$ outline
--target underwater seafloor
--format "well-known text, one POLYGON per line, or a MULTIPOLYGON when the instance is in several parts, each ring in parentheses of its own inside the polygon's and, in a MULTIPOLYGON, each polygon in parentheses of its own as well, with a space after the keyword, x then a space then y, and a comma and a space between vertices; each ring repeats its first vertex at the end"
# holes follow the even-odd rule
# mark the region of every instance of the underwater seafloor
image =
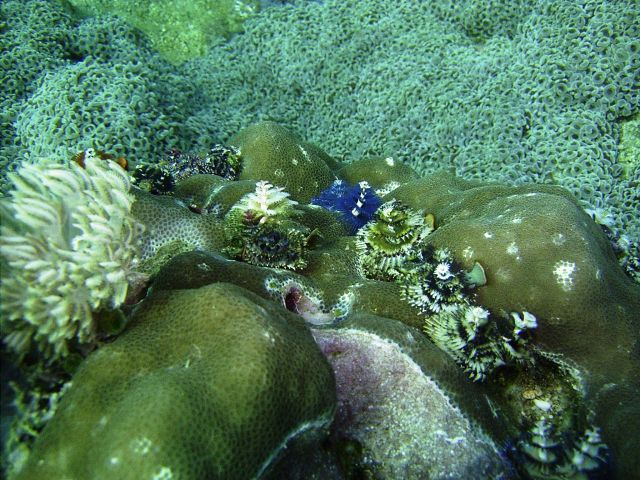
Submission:
POLYGON ((0 3, 0 331, 2 335, 1 476, 11 479, 247 479, 640 479, 640 5, 637 1, 375 0, 278 1, 236 0, 5 0, 0 3))

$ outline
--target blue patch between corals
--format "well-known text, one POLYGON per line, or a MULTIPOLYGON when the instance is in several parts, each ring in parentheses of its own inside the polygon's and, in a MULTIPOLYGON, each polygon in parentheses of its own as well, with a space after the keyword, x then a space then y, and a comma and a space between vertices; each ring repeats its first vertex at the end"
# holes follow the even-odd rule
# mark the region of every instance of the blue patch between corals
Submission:
POLYGON ((380 198, 369 185, 367 182, 363 181, 355 185, 351 185, 341 180, 335 180, 331 186, 326 189, 317 197, 311 200, 311 204, 317 205, 339 214, 343 222, 348 228, 350 233, 354 234, 370 220, 382 202, 380 198))

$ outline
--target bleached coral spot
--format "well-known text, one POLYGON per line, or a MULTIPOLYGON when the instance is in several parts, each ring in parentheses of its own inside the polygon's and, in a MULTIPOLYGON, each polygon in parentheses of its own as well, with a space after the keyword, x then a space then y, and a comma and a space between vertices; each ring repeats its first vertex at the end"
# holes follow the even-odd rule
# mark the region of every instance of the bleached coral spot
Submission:
POLYGON ((519 253, 519 248, 515 242, 513 242, 509 244, 506 250, 506 253, 513 256, 517 256, 519 253))
POLYGON ((489 239, 493 238, 493 233, 487 231, 483 234, 484 238, 489 239))
POLYGON ((552 241, 554 245, 559 246, 563 245, 566 241, 566 237, 561 233, 557 233, 552 237, 552 241))
POLYGON ((132 448, 133 452, 140 455, 144 455, 148 454, 151 450, 152 442, 149 438, 145 437, 140 437, 133 440, 132 444, 132 448))
POLYGON ((196 265, 196 267, 200 270, 204 272, 208 272, 212 269, 211 268, 207 263, 203 262, 196 265))
POLYGON ((557 283, 559 284, 564 291, 569 291, 573 289, 574 281, 574 275, 578 269, 574 262, 560 261, 554 264, 553 274, 555 275, 557 283))
POLYGON ((171 480, 173 479, 173 475, 172 471, 169 467, 163 466, 159 469, 159 471, 153 475, 152 480, 171 480))
POLYGON ((392 157, 389 157, 385 158, 385 163, 389 166, 393 167, 395 165, 395 161, 392 157))
POLYGON ((298 145, 299 150, 300 150, 304 157, 305 161, 310 162, 311 162, 310 156, 309 156, 308 152, 304 149, 302 145, 298 145))
POLYGON ((276 343, 276 339, 269 331, 266 331, 262 333, 263 336, 269 344, 274 344, 276 343))
POLYGON ((545 412, 549 412, 552 408, 552 404, 549 401, 541 399, 534 399, 534 403, 537 408, 545 412))

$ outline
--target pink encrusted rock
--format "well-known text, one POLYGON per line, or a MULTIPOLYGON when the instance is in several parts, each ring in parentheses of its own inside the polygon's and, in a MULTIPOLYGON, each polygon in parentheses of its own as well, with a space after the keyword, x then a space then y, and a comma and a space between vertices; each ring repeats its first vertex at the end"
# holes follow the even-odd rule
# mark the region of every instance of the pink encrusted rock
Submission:
POLYGON ((435 381, 425 374, 421 368, 397 343, 371 332, 354 328, 313 330, 313 336, 333 368, 336 378, 338 405, 333 435, 357 441, 362 445, 364 467, 376 473, 376 478, 436 479, 509 478, 510 468, 494 442, 465 416, 435 381))

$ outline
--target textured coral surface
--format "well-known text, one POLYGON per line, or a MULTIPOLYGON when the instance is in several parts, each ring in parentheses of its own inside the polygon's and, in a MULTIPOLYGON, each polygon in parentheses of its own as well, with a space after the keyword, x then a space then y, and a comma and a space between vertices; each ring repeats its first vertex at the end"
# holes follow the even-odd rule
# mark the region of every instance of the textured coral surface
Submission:
POLYGON ((9 478, 325 478, 465 478, 638 478, 640 442, 640 216, 638 141, 640 8, 637 1, 468 0, 404 1, 377 0, 263 1, 260 13, 228 10, 259 2, 215 2, 218 8, 193 18, 194 11, 212 2, 6 0, 0 3, 0 184, 2 292, 12 295, 2 306, 2 465, 9 478), (242 22, 243 34, 215 40, 214 24, 231 33, 242 22), (97 165, 85 159, 90 148, 113 155, 98 155, 97 165), (69 170, 83 178, 69 183, 69 170))
POLYGON ((245 33, 209 49, 207 54, 176 69, 163 62, 133 28, 117 18, 101 16, 75 20, 55 1, 2 2, 2 13, 8 28, 0 32, 5 68, 2 85, 3 141, 0 159, 6 165, 27 148, 41 154, 77 148, 78 141, 136 159, 152 157, 173 146, 209 148, 211 141, 226 141, 242 128, 259 120, 274 120, 303 132, 307 139, 322 145, 335 156, 356 160, 364 154, 395 155, 423 173, 451 167, 466 178, 498 179, 514 185, 534 181, 563 184, 587 205, 610 211, 617 230, 636 238, 640 233, 637 217, 639 163, 626 159, 621 142, 621 125, 638 111, 639 5, 633 0, 612 2, 478 1, 393 2, 384 0, 314 2, 303 0, 265 9, 242 23, 245 33), (40 130, 36 136, 31 127, 38 117, 40 130), (108 109, 109 105, 118 105, 118 116, 108 109), (17 129, 12 122, 24 111, 17 129), (77 80, 87 94, 80 96, 77 80))
POLYGON ((101 348, 76 374, 65 401, 40 441, 19 478, 112 478, 129 479, 154 478, 249 478, 260 474, 287 438, 327 425, 332 416, 335 400, 333 374, 303 323, 291 314, 235 286, 221 283, 197 289, 162 293, 133 316, 131 328, 112 345, 101 348))
POLYGON ((215 36, 229 36, 242 30, 242 21, 256 13, 259 3, 255 0, 199 0, 139 1, 131 2, 127 0, 70 0, 69 3, 80 13, 84 15, 110 14, 121 18, 147 35, 153 47, 172 63, 180 63, 188 59, 204 54, 215 36))

